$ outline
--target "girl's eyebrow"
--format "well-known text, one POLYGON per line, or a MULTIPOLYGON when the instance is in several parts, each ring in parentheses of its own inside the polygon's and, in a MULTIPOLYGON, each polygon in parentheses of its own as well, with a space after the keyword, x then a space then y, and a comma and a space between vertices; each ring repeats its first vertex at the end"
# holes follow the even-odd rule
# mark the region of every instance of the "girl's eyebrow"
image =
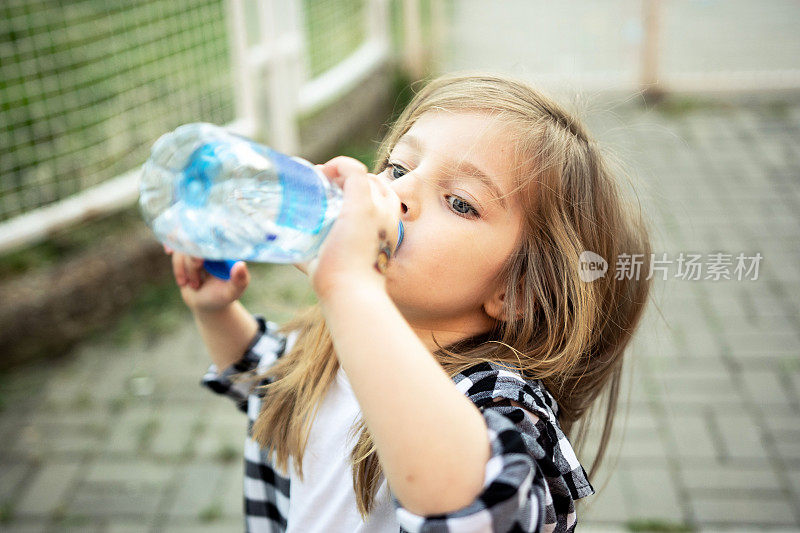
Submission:
MULTIPOLYGON (((503 195, 495 182, 486 173, 469 161, 461 161, 450 166, 454 167, 453 174, 464 175, 478 179, 481 184, 500 202, 503 208, 507 208, 508 206, 503 195)), ((414 136, 406 133, 399 139, 395 145, 405 144, 418 153, 422 152, 422 144, 421 140, 414 136)))
POLYGON ((466 175, 478 179, 481 184, 499 201, 503 208, 508 208, 507 204, 505 200, 505 196, 501 193, 496 183, 484 172, 469 161, 463 161, 455 165, 455 172, 460 175, 466 175))
POLYGON ((395 147, 402 144, 406 144, 416 151, 420 153, 422 144, 418 138, 406 133, 399 138, 395 145, 395 147))

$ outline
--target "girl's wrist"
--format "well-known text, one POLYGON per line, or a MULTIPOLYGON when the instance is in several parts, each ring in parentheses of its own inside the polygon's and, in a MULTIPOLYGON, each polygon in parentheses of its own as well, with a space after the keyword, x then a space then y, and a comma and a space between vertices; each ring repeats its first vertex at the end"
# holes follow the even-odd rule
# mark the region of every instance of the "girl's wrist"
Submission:
POLYGON ((219 318, 228 315, 234 314, 236 305, 239 303, 237 299, 221 307, 197 307, 192 309, 192 312, 195 317, 200 320, 219 320, 219 318))
POLYGON ((334 324, 351 323, 354 317, 363 316, 364 312, 371 313, 382 306, 382 302, 392 303, 391 299, 383 286, 361 282, 363 283, 343 285, 327 293, 325 297, 320 296, 319 301, 322 313, 333 335, 337 328, 334 324))
POLYGON ((341 276, 328 280, 324 286, 316 288, 317 297, 322 304, 340 299, 349 299, 355 294, 386 294, 385 279, 381 274, 376 271, 355 275, 341 276))

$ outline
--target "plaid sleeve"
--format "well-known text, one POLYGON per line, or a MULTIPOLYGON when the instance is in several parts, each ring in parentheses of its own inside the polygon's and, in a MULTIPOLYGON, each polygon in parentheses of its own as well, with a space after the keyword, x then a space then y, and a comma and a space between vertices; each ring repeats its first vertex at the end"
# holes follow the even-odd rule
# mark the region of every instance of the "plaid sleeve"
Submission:
POLYGON ((422 516, 410 512, 392 495, 398 521, 402 529, 410 533, 511 532, 531 532, 540 531, 542 526, 546 487, 544 476, 529 453, 521 433, 511 419, 492 408, 484 408, 482 412, 487 424, 491 448, 491 456, 485 467, 483 489, 475 500, 462 509, 446 514, 422 516))
POLYGON ((267 321, 261 315, 255 315, 259 328, 258 332, 246 350, 241 359, 221 372, 215 364, 211 364, 202 379, 201 384, 216 393, 227 396, 233 400, 241 411, 247 412, 247 399, 256 382, 250 379, 241 379, 263 372, 273 364, 282 354, 285 347, 285 338, 277 333, 277 325, 267 321))
POLYGON ((419 516, 409 511, 393 496, 397 518, 403 530, 414 533, 507 532, 573 532, 577 522, 574 501, 593 494, 594 490, 568 439, 562 431, 558 422, 558 406, 541 381, 526 379, 497 365, 482 362, 455 376, 456 387, 467 395, 482 413, 487 425, 491 447, 491 456, 485 467, 483 488, 480 494, 467 506, 454 512, 438 515, 419 516))

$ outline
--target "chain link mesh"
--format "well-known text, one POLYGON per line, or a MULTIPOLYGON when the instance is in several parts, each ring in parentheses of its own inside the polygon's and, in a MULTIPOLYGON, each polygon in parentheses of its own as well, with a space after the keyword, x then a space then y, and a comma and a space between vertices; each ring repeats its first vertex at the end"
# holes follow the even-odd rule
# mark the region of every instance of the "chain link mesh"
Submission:
MULTIPOLYGON (((185 122, 203 121, 223 124, 235 119, 229 43, 224 0, 80 0, 72 2, 53 0, 6 0, 0 4, 0 124, 0 222, 67 197, 141 165, 156 137, 185 122)), ((366 0, 302 0, 310 76, 320 74, 348 56, 365 40, 366 0)))
POLYGON ((309 70, 312 77, 317 75, 329 69, 345 58, 362 44, 366 36, 366 0, 304 0, 303 4, 309 57, 309 70))
POLYGON ((184 122, 201 120, 222 123, 234 118, 224 7, 221 0, 154 0, 135 2, 96 0, 65 2, 50 0, 5 0, 0 7, 0 122, 5 126, 0 132, 0 220, 46 205, 129 170, 142 163, 154 138, 184 122))

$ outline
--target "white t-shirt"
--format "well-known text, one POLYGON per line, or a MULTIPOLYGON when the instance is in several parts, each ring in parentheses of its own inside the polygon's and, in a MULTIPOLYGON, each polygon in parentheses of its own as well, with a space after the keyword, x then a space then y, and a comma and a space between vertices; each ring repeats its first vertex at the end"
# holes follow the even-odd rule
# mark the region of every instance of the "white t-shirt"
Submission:
POLYGON ((360 415, 360 408, 344 370, 340 367, 320 407, 311 427, 308 443, 303 456, 303 481, 298 477, 289 457, 290 487, 290 500, 287 533, 343 532, 350 533, 396 533, 399 529, 385 477, 376 493, 375 506, 365 522, 358 512, 352 480, 352 467, 349 457, 359 433, 348 436, 351 427, 360 415))

